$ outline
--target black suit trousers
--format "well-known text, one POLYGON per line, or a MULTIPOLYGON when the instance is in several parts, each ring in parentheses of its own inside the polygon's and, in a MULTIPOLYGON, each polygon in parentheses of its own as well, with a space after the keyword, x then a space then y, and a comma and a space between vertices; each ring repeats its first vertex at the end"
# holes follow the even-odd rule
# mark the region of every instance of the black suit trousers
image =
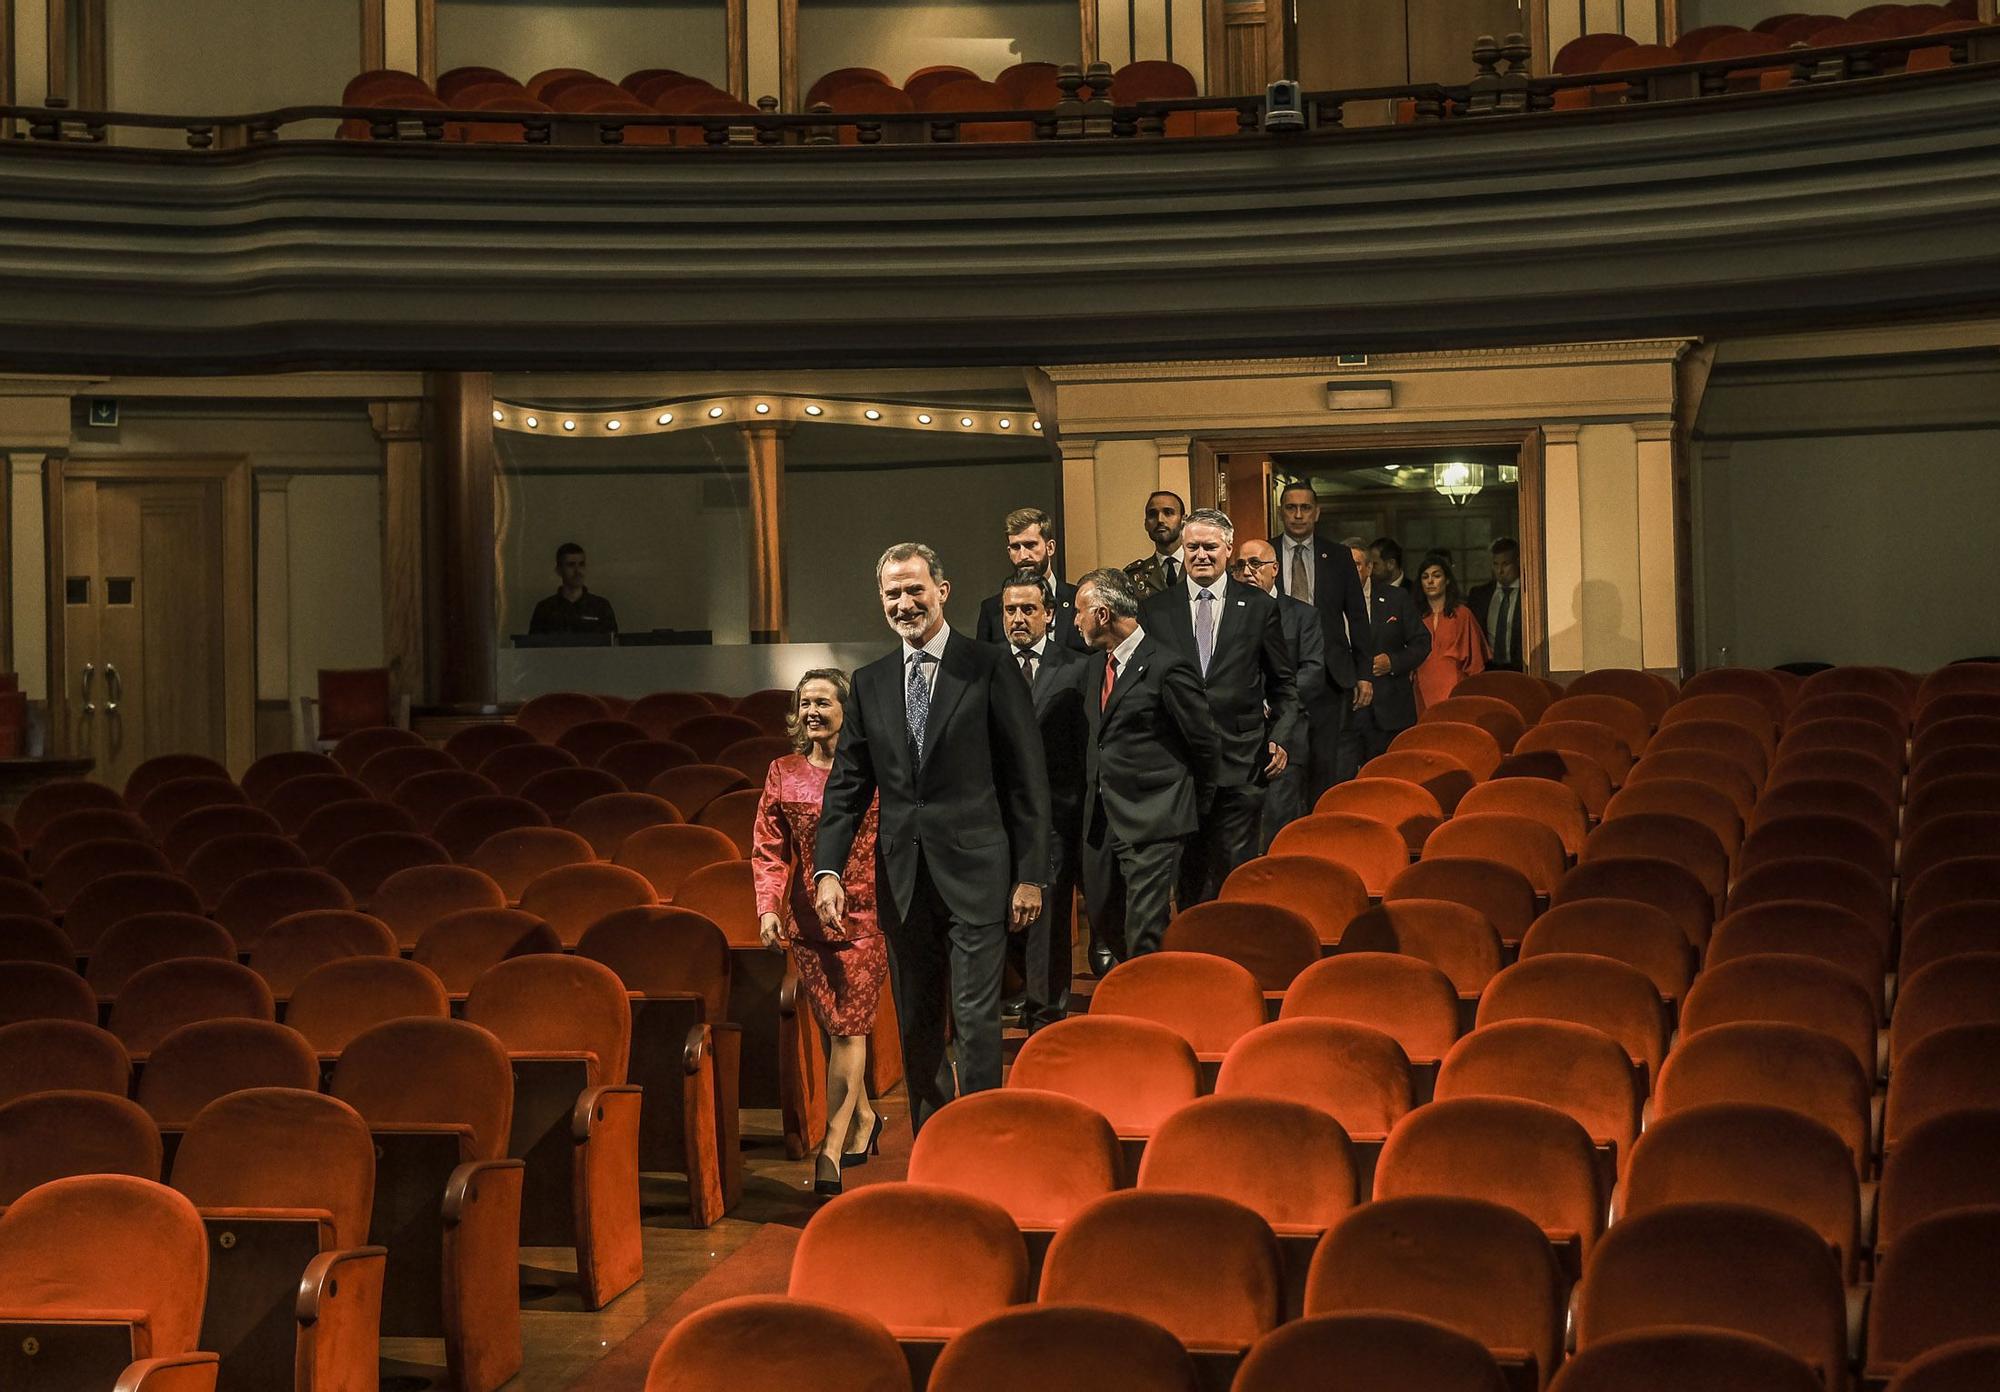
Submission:
POLYGON ((1342 742, 1356 717, 1352 709, 1353 692, 1334 686, 1329 697, 1315 702, 1307 709, 1310 737, 1305 787, 1305 809, 1308 813, 1328 788, 1353 776, 1352 771, 1342 773, 1339 755, 1342 742))
POLYGON ((896 920, 891 895, 878 893, 890 955, 892 997, 898 1012, 913 1131, 956 1095, 1000 1087, 1002 1079, 1000 1004, 1006 949, 1005 923, 968 923, 953 916, 920 855, 909 912, 896 920), (945 1047, 947 1010, 956 1050, 956 1077, 945 1047))
POLYGON ((1258 854, 1266 789, 1263 784, 1242 784, 1217 787, 1213 806, 1189 841, 1180 865, 1178 902, 1181 909, 1215 899, 1229 872, 1258 854))
POLYGON ((1025 997, 1024 1024, 1031 1030, 1066 1017, 1073 970, 1073 927, 1077 869, 1073 852, 1067 847, 1044 892, 1042 914, 1022 933, 1010 936, 1010 956, 1021 972, 1025 997))
POLYGON ((1083 871, 1086 905, 1095 939, 1121 961, 1157 950, 1173 908, 1173 896, 1184 850, 1184 839, 1177 837, 1131 845, 1122 842, 1106 827, 1098 828, 1099 842, 1085 846, 1083 871))

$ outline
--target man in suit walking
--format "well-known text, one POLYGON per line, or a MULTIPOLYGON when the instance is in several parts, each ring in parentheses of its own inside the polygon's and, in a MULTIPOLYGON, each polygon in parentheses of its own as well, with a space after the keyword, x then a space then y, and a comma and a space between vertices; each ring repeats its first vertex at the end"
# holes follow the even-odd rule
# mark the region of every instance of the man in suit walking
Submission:
MULTIPOLYGON (((1301 708, 1308 712, 1328 698, 1324 641, 1319 616, 1311 605, 1276 592, 1277 557, 1272 543, 1254 537, 1237 544, 1230 570, 1232 577, 1276 596, 1288 650, 1293 658, 1301 708)), ((1308 720, 1301 723, 1284 772, 1271 781, 1263 808, 1259 848, 1265 851, 1281 827, 1312 810, 1307 795, 1310 766, 1317 737, 1308 720)))
POLYGON ((1048 863, 1049 792, 1032 700, 1006 650, 957 636, 944 622, 949 585, 933 549, 907 541, 888 548, 877 563, 878 593, 899 649, 855 672, 841 741, 827 785, 815 851, 815 903, 821 922, 837 933, 847 903, 841 876, 863 815, 879 792, 877 855, 878 912, 890 948, 892 993, 899 1017, 913 1131, 956 1093, 998 1087, 1001 1081, 999 1000, 1007 929, 1023 930, 1041 914, 1048 863), (944 1051, 947 1008, 958 1050, 956 1086, 944 1051))
POLYGON ((1220 738, 1221 762, 1214 808, 1181 860, 1179 904, 1183 907, 1214 898, 1227 874, 1256 853, 1267 782, 1284 771, 1301 720, 1294 667, 1276 600, 1261 590, 1227 578, 1225 572, 1233 551, 1234 527, 1227 515, 1214 509, 1196 509, 1181 532, 1187 572, 1182 584, 1143 602, 1139 618, 1148 633, 1195 664, 1201 675, 1220 738))
POLYGON ((1325 681, 1317 692, 1300 692, 1310 735, 1310 760, 1303 792, 1308 808, 1339 778, 1338 752, 1342 735, 1356 712, 1372 700, 1368 614, 1361 600, 1359 584, 1345 547, 1318 538, 1320 505, 1311 484, 1295 480, 1280 492, 1281 536, 1272 540, 1278 563, 1274 573, 1280 593, 1312 606, 1319 618, 1325 661, 1325 681))
POLYGON ((1352 770, 1387 750, 1396 733, 1416 723, 1417 713, 1411 674, 1430 656, 1431 635, 1414 600, 1403 586, 1371 580, 1362 587, 1371 618, 1373 698, 1368 706, 1355 712, 1352 770))
POLYGON ((1198 831, 1200 814, 1213 792, 1219 752, 1218 734, 1195 666, 1141 627, 1139 589, 1124 572, 1107 568, 1087 574, 1079 584, 1078 624, 1095 653, 1082 664, 1079 683, 1086 720, 1084 876, 1086 902, 1092 925, 1120 959, 1157 950, 1172 910, 1172 898, 1186 841, 1198 831))
POLYGON ((1184 571, 1184 554, 1182 548, 1182 532, 1187 513, 1186 505, 1179 495, 1169 490, 1159 490, 1148 496, 1144 513, 1144 526, 1154 546, 1153 553, 1125 565, 1124 572, 1137 586, 1142 597, 1158 593, 1179 583, 1184 571))
POLYGON ((1030 1033, 1067 1015, 1072 966, 1074 893, 1078 876, 1085 761, 1086 721, 1080 675, 1088 659, 1055 642, 1052 615, 1041 576, 1026 568, 1004 586, 999 597, 1009 657, 1029 688, 1040 733, 1050 793, 1049 862, 1042 912, 1023 934, 1010 939, 1010 954, 1017 959, 1024 985, 1020 1017, 1030 1033))
POLYGON ((1493 579, 1471 587, 1467 602, 1487 639, 1492 656, 1487 665, 1488 670, 1522 671, 1522 618, 1520 584, 1520 561, 1518 544, 1512 537, 1502 537, 1491 543, 1490 552, 1493 579))
MULTIPOLYGON (((1006 547, 1013 576, 1030 571, 1044 586, 1052 616, 1050 631, 1055 642, 1082 655, 1088 648, 1075 630, 1074 615, 1075 587, 1061 580, 1055 572, 1056 539, 1052 517, 1040 508, 1026 507, 1011 512, 1005 520, 1006 547)), ((1003 612, 1004 595, 998 593, 982 601, 975 634, 980 642, 1001 643, 1010 641, 1003 612)))

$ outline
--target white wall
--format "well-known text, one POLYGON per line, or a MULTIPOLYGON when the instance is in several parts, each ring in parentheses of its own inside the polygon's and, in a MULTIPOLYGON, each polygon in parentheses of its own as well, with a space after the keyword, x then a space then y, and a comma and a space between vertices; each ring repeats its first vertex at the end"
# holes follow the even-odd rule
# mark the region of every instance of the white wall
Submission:
MULTIPOLYGON (((361 21, 358 0, 284 0, 283 4, 217 0, 106 0, 109 103, 114 110, 219 115, 248 113, 286 106, 338 103, 344 84, 360 71, 361 21)), ((176 133, 171 143, 185 143, 176 133)))
POLYGON ((522 80, 551 67, 578 67, 615 82, 642 68, 671 68, 722 86, 727 81, 725 8, 720 0, 464 0, 440 0, 436 7, 439 71, 467 65, 491 66, 522 80))
POLYGON ((1849 13, 1861 5, 1803 6, 1787 0, 1680 0, 1680 32, 1708 25, 1731 24, 1749 28, 1764 19, 1783 14, 1849 13))
POLYGON ((953 62, 989 79, 1019 61, 1078 62, 1080 53, 1080 10, 1073 0, 974 0, 955 4, 947 0, 799 0, 798 41, 801 96, 819 76, 844 66, 876 67, 897 84, 922 67, 953 62))
POLYGON ((318 670, 382 666, 384 662, 381 575, 381 480, 379 474, 304 474, 292 478, 286 490, 286 541, 288 549, 290 707, 296 712, 298 695, 316 695, 318 670))
POLYGON ((1696 482, 1700 506, 1698 545, 1703 576, 1701 665, 1732 664, 1761 667, 1794 660, 1886 664, 1922 671, 1963 656, 2000 652, 2000 547, 2000 429, 1737 440, 1699 459, 1696 482))

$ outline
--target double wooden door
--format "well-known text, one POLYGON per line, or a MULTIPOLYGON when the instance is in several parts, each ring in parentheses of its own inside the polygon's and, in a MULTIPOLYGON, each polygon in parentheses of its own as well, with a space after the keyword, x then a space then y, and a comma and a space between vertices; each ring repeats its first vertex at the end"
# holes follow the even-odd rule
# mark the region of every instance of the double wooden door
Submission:
POLYGON ((96 759, 95 777, 118 787, 144 759, 165 752, 193 752, 226 762, 228 738, 224 619, 225 543, 225 480, 212 477, 116 479, 65 476, 61 488, 62 553, 57 600, 62 606, 60 669, 67 749, 96 759))

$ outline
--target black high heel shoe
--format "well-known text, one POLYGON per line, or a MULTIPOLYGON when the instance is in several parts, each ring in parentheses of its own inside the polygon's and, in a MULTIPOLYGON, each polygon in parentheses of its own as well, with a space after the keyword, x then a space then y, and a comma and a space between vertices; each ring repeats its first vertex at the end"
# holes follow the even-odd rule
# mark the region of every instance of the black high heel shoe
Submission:
POLYGON ((843 1182, 839 1166, 834 1165, 823 1152, 815 1156, 815 1175, 813 1183, 814 1192, 818 1197, 826 1198, 840 1195, 843 1190, 843 1182), (826 1177, 824 1170, 832 1165, 833 1173, 831 1178, 826 1177))
POLYGON ((842 1167, 854 1167, 866 1164, 869 1156, 873 1154, 879 1154, 880 1146, 879 1142, 883 1127, 883 1115, 877 1112, 873 1127, 867 1140, 859 1151, 850 1153, 842 1153, 842 1167))

